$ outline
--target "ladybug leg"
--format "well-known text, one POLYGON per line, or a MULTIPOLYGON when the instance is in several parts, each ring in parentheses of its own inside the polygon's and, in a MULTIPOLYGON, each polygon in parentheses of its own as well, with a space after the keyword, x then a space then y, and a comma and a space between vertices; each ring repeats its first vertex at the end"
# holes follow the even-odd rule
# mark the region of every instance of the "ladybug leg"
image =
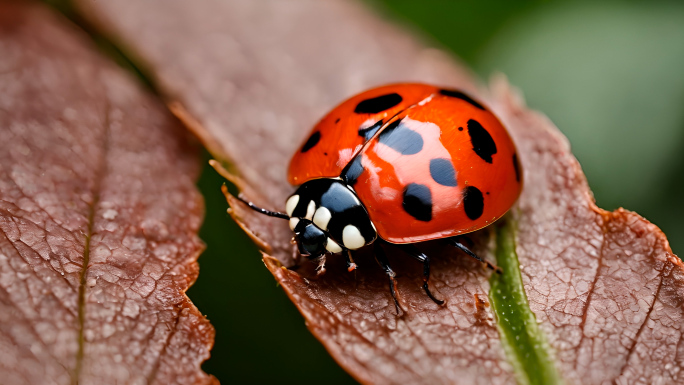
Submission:
POLYGON ((412 245, 408 244, 402 245, 396 245, 414 258, 423 263, 423 271, 424 281, 423 288, 425 292, 431 300, 433 300, 436 304, 440 305, 444 304, 444 301, 436 298, 432 294, 429 289, 428 284, 430 276, 430 260, 428 256, 421 252, 416 248, 412 245))
POLYGON ((345 248, 343 251, 344 255, 345 255, 346 265, 348 272, 350 272, 354 271, 357 267, 357 266, 354 261, 351 252, 351 250, 345 248))
POLYGON ((502 269, 499 267, 485 260, 477 255, 473 252, 467 247, 461 243, 455 238, 447 238, 446 241, 451 245, 461 250, 471 257, 485 264, 489 269, 494 270, 497 274, 502 274, 502 269))
POLYGON ((317 276, 325 274, 326 270, 325 266, 326 260, 326 255, 324 254, 315 259, 315 260, 318 264, 318 265, 315 269, 317 276))
POLYGON ((396 274, 391 268, 388 260, 380 243, 381 242, 376 242, 374 246, 375 246, 375 259, 385 272, 389 279, 389 283, 391 295, 394 302, 397 315, 400 313, 401 308, 399 304, 396 296, 395 285, 395 278, 396 274))

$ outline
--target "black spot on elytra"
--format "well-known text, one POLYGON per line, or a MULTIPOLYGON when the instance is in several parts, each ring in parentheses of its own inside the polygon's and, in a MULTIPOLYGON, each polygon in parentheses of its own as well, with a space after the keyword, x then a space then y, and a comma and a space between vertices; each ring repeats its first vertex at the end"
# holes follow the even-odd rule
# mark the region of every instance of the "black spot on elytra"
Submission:
POLYGON ((464 199, 464 207, 466 215, 472 220, 476 220, 482 215, 484 207, 484 199, 482 194, 480 190, 473 186, 469 186, 464 189, 463 193, 464 199))
POLYGON ((358 178, 364 170, 363 166, 361 162, 362 156, 361 154, 357 154, 347 166, 343 170, 340 176, 347 185, 353 186, 356 182, 358 178))
POLYGON ((400 103, 403 99, 399 94, 395 93, 391 93, 373 98, 364 100, 359 103, 355 108, 354 113, 378 113, 385 110, 395 106, 400 103))
POLYGON ((310 136, 304 145, 301 150, 302 154, 306 152, 312 148, 319 142, 321 135, 319 131, 316 131, 310 136))
POLYGON ((467 122, 468 131, 475 153, 488 163, 492 163, 492 156, 497 153, 496 145, 488 131, 478 122, 472 119, 467 122))
POLYGON ((513 163, 516 179, 517 182, 520 182, 520 173, 521 175, 520 168, 520 164, 517 155, 517 153, 514 153, 513 156, 513 163))
POLYGON ((462 92, 454 90, 449 90, 443 89, 439 91, 439 93, 445 96, 447 96, 457 98, 465 101, 477 108, 482 110, 486 110, 486 108, 484 107, 479 103, 467 95, 462 92))
POLYGON ((463 131, 463 127, 458 127, 459 132, 460 131, 463 131))
POLYGON ((456 174, 451 160, 443 158, 435 158, 430 160, 429 168, 432 179, 439 184, 445 186, 452 187, 457 186, 456 174))
POLYGON ((421 135, 405 126, 401 120, 396 120, 389 125, 380 133, 378 138, 379 142, 399 152, 404 155, 411 155, 416 154, 422 150, 423 146, 423 140, 421 135))
POLYGON ((341 119, 342 118, 338 118, 335 120, 335 124, 339 123, 341 119))
POLYGON ((382 126, 384 121, 380 120, 371 126, 366 128, 360 128, 358 131, 359 136, 364 137, 366 141, 370 140, 377 132, 382 126))
POLYGON ((410 183, 405 189, 403 195, 403 200, 402 205, 405 211, 416 219, 425 222, 432 220, 432 202, 430 189, 425 185, 414 183, 410 183))

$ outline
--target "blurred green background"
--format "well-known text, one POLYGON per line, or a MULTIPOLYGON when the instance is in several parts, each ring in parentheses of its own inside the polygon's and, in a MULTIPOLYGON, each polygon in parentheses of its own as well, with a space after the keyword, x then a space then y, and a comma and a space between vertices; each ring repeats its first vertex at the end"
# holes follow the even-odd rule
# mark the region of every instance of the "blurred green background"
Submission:
MULTIPOLYGON (((523 91, 529 106, 547 114, 567 137, 586 174, 599 206, 611 210, 621 206, 638 212, 662 228, 668 236, 675 252, 684 249, 684 201, 680 198, 684 184, 684 86, 684 4, 680 2, 652 1, 555 1, 367 0, 381 14, 414 28, 448 48, 463 59, 485 80, 496 70, 505 73, 511 82, 523 91)), ((200 234, 208 248, 200 259, 201 275, 187 294, 217 328, 215 348, 203 368, 226 384, 351 384, 355 381, 338 367, 306 329, 302 318, 265 268, 255 247, 226 214, 227 206, 219 190, 222 180, 213 170, 206 168, 199 183, 207 204, 206 221, 200 234)))

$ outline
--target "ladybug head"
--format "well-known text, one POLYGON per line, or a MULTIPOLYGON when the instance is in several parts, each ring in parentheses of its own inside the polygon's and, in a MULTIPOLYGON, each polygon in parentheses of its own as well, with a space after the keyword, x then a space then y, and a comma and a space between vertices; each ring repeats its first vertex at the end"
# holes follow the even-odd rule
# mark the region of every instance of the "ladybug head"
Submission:
POLYGON ((326 250, 327 237, 325 233, 310 221, 306 219, 303 219, 298 221, 293 230, 295 234, 295 238, 298 248, 300 254, 312 258, 320 257, 326 250))
POLYGON ((299 187, 286 203, 286 214, 289 219, 290 227, 294 232, 300 253, 311 258, 318 257, 327 252, 338 253, 346 249, 351 250, 357 249, 373 242, 377 236, 375 228, 371 221, 365 208, 352 189, 339 179, 322 178, 308 181, 299 187))
POLYGON ((238 197, 237 198, 252 209, 262 214, 289 220, 290 227, 295 234, 294 238, 301 254, 313 259, 321 256, 325 253, 339 253, 347 250, 355 250, 374 242, 377 237, 377 233, 375 227, 371 221, 367 211, 356 195, 353 189, 338 178, 333 179, 323 178, 308 181, 300 186, 294 194, 286 202, 286 213, 267 210, 259 207, 250 202, 238 197))

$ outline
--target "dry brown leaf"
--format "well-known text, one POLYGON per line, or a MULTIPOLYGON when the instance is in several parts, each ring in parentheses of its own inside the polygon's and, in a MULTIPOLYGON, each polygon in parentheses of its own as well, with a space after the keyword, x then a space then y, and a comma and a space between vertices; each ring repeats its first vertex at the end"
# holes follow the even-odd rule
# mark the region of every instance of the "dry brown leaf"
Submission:
MULTIPOLYGON (((288 160, 316 120, 342 99, 371 86, 394 81, 424 81, 457 87, 479 95, 505 122, 516 142, 525 172, 525 190, 513 213, 518 220, 517 249, 523 281, 530 304, 549 342, 558 372, 568 383, 673 383, 682 380, 684 349, 682 342, 684 286, 681 261, 673 255, 662 232, 637 215, 624 210, 608 213, 596 207, 579 165, 571 153, 567 141, 543 115, 528 110, 503 79, 494 82, 491 92, 477 89, 468 71, 368 12, 357 3, 339 0, 315 1, 158 1, 112 0, 106 2, 76 1, 84 16, 108 34, 147 71, 178 114, 204 141, 217 158, 232 163, 233 178, 249 197, 270 208, 281 209, 292 188, 286 184, 285 171, 288 160)), ((360 267, 356 275, 347 273, 341 260, 328 261, 328 272, 322 279, 312 279, 308 263, 295 272, 279 266, 292 266, 295 253, 289 242, 291 234, 284 223, 272 218, 263 218, 233 203, 235 214, 250 231, 270 246, 264 261, 308 321, 307 325, 345 369, 364 383, 512 383, 516 381, 486 301, 489 285, 487 274, 476 263, 436 244, 425 245, 434 257, 432 282, 438 295, 449 300, 443 308, 426 299, 420 288, 421 278, 419 265, 398 254, 391 260, 399 274, 399 291, 406 314, 399 318, 395 315, 385 278, 367 253, 356 260, 360 267)), ((491 254, 488 230, 472 235, 476 250, 483 255, 491 254)))
POLYGON ((142 90, 131 77, 98 55, 88 38, 45 7, 31 3, 1 2, 0 7, 0 384, 173 384, 212 383, 215 379, 199 370, 213 343, 214 330, 183 293, 198 274, 196 259, 203 246, 197 235, 204 207, 194 183, 199 171, 197 149, 187 144, 187 133, 159 102, 142 90))

